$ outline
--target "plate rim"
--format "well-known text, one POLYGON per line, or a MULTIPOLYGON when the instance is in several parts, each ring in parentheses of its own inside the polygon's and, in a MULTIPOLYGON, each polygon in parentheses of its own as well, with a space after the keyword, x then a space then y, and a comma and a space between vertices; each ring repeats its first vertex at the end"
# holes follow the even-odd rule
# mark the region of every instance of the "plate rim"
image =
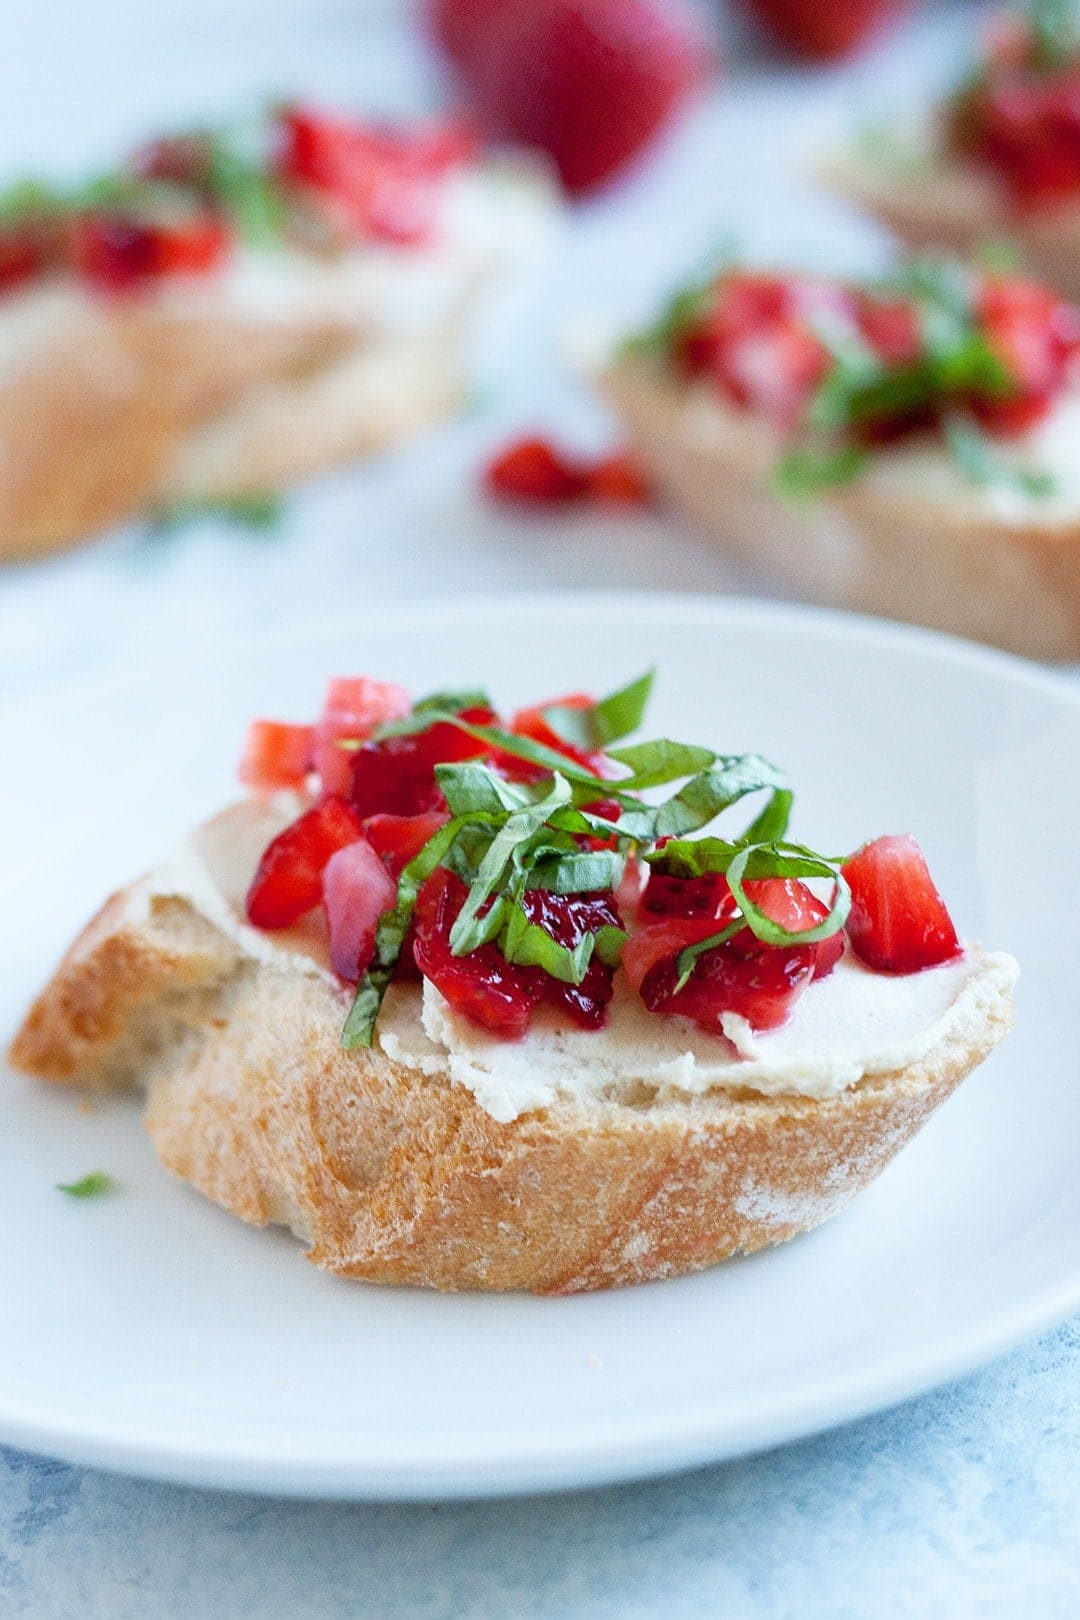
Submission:
MULTIPOLYGON (((448 1445, 444 1439, 434 1454, 420 1442, 306 1443, 302 1458, 277 1443, 187 1435, 176 1429, 65 1421, 0 1396, 0 1442, 68 1462, 173 1483, 284 1496, 387 1502, 482 1498, 627 1482, 721 1462, 803 1439, 900 1403, 965 1374, 1080 1310, 1080 1273, 1037 1291, 1030 1300, 941 1344, 932 1339, 901 1363, 875 1362, 856 1378, 846 1369, 761 1399, 732 1426, 730 1410, 711 1413, 700 1403, 686 1416, 652 1415, 606 1420, 548 1442, 542 1434, 448 1445)), ((1061 671, 929 629, 826 608, 721 594, 621 590, 543 590, 390 601, 376 607, 383 624, 463 623, 494 614, 533 619, 548 609, 575 616, 682 618, 698 624, 732 622, 814 631, 832 639, 912 651, 937 663, 981 672, 1038 694, 1080 716, 1080 693, 1061 671)), ((201 669, 242 656, 245 648, 298 645, 364 623, 363 609, 352 608, 237 633, 222 651, 166 655, 140 663, 140 684, 157 685, 178 669, 201 669)), ((106 690, 126 677, 119 666, 87 681, 70 674, 13 696, 12 703, 61 700, 65 691, 106 690)))

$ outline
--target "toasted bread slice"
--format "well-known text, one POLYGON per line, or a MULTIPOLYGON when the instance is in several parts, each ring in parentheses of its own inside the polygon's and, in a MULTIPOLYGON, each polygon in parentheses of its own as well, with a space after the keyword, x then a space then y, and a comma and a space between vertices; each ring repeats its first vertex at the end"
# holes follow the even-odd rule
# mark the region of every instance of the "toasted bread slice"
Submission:
MULTIPOLYGON (((346 1052, 339 1043, 349 997, 293 937, 270 944, 211 897, 197 904, 170 890, 180 885, 147 880, 112 898, 78 939, 31 1010, 11 1047, 11 1062, 33 1076, 83 1086, 146 1089, 146 1127, 165 1167, 247 1222, 285 1224, 307 1244, 312 1261, 344 1276, 438 1288, 570 1292, 673 1276, 792 1237, 837 1213, 874 1177, 1011 1026, 1014 968, 1009 958, 978 955, 943 1032, 916 1063, 865 1079, 827 1100, 718 1088, 691 1096, 633 1078, 588 1099, 558 1095, 552 1105, 499 1121, 446 1072, 422 1072, 392 1060, 382 1048, 346 1052)), ((403 985, 394 994, 419 997, 419 986, 403 985)))
MULTIPOLYGON (((622 420, 627 436, 658 487, 677 507, 739 560, 764 571, 810 600, 891 617, 986 641, 1029 656, 1062 659, 1080 657, 1080 507, 1063 496, 1041 501, 1015 492, 980 488, 968 483, 947 455, 930 442, 894 447, 874 455, 873 464, 856 482, 795 506, 772 494, 769 479, 784 447, 775 432, 759 419, 728 404, 705 384, 689 384, 656 359, 637 354, 620 356, 598 374, 599 388, 622 420)), ((1071 400, 1068 405, 1080 451, 1080 408, 1071 400)))
POLYGON ((969 259, 996 242, 1007 241, 1017 245, 1023 263, 1037 278, 1072 299, 1080 301, 1080 206, 1067 204, 1022 215, 1010 206, 1007 196, 991 175, 934 148, 905 154, 902 146, 894 161, 883 161, 851 149, 835 153, 818 166, 818 176, 830 189, 882 223, 914 249, 944 249, 969 259))

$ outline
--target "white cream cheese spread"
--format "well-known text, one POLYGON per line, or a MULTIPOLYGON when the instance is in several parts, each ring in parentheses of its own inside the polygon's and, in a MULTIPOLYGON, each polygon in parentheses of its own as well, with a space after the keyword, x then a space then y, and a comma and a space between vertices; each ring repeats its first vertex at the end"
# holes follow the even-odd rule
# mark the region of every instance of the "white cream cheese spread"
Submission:
MULTIPOLYGON (((737 1014, 724 1018, 726 1040, 709 1035, 687 1020, 650 1015, 636 995, 620 982, 605 1029, 592 1033, 558 1022, 542 1009, 522 1042, 501 1041, 458 1015, 430 983, 392 985, 377 1025, 377 1043, 392 1061, 421 1074, 444 1075, 468 1089, 494 1118, 504 1122, 562 1099, 585 1101, 624 1092, 636 1082, 678 1097, 722 1089, 826 1099, 875 1074, 890 1073, 916 1062, 952 1032, 980 1025, 984 1012, 1012 989, 1019 971, 1011 956, 971 948, 959 960, 903 977, 872 973, 848 953, 827 978, 810 984, 781 1028, 756 1034, 737 1014)), ((266 843, 298 813, 302 801, 283 794, 270 801, 247 800, 203 825, 132 893, 131 907, 144 910, 157 897, 182 897, 253 959, 317 976, 338 987, 328 963, 325 930, 318 912, 296 927, 271 933, 254 928, 244 921, 244 896, 266 843)), ((349 996, 342 991, 342 1018, 349 996)))

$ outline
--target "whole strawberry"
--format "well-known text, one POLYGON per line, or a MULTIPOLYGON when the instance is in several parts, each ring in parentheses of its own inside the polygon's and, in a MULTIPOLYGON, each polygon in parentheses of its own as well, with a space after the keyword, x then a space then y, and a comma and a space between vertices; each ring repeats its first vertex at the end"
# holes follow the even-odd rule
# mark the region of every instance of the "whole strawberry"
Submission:
POLYGON ((635 158, 703 83, 711 55, 702 34, 679 0, 431 0, 431 19, 437 37, 454 60, 475 109, 490 132, 547 150, 568 190, 579 194, 598 186, 635 158))

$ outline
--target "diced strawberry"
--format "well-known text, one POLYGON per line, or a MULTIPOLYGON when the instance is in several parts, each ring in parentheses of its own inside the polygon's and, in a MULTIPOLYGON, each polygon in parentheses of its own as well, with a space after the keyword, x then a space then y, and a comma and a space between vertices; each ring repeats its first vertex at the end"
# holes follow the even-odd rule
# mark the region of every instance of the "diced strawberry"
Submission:
POLYGON ((456 958, 450 953, 449 938, 452 925, 467 896, 466 884, 448 871, 439 867, 423 886, 416 902, 414 958, 421 972, 462 1016, 510 1041, 525 1036, 532 1012, 542 999, 542 987, 533 971, 508 963, 496 946, 488 944, 465 956, 456 958))
POLYGON ((281 114, 283 144, 278 170, 289 181, 310 188, 326 199, 352 233, 406 245, 421 243, 430 235, 435 220, 439 183, 452 168, 474 156, 475 144, 465 132, 440 124, 401 133, 340 119, 305 108, 292 108, 281 114))
POLYGON ((491 31, 499 24, 503 11, 509 6, 522 4, 524 0, 427 0, 426 19, 434 39, 454 62, 468 70, 481 58, 491 31))
POLYGON ((561 453, 548 439, 537 436, 518 439, 499 452, 488 464, 484 473, 484 484, 489 494, 500 499, 539 505, 561 505, 580 499, 585 493, 586 479, 580 468, 561 453))
POLYGON ((658 961, 649 969, 639 989, 642 999, 651 1012, 687 1016, 710 1033, 722 1034, 722 1016, 728 1012, 739 1014, 756 1030, 775 1028, 785 1021, 795 1000, 814 975, 816 958, 814 947, 764 946, 743 929, 736 937, 699 956, 688 984, 676 994, 675 989, 678 976, 675 956, 658 961))
POLYGON ((380 917, 395 905, 396 884, 377 852, 362 838, 344 846, 331 855, 323 874, 322 885, 330 938, 331 963, 338 976, 348 982, 356 983, 370 964, 374 953, 376 929, 380 917))
POLYGON ((844 57, 859 47, 895 12, 901 9, 900 0, 802 0, 742 0, 742 4, 784 45, 797 56, 812 60, 826 61, 844 57))
POLYGON ((846 929, 854 951, 867 965, 880 971, 908 974, 949 960, 960 954, 961 946, 947 909, 932 880, 925 860, 915 839, 907 835, 885 836, 866 844, 842 869, 853 898, 846 929))
POLYGON ((697 877, 676 877, 650 867, 648 883, 641 897, 640 912, 643 920, 658 916, 705 918, 712 919, 714 932, 734 917, 737 908, 725 877, 719 873, 710 873, 697 877))
POLYGON ((587 472, 585 493, 590 500, 628 506, 646 506, 652 501, 652 488, 644 469, 630 452, 622 451, 611 453, 595 462, 587 472))
POLYGON ((364 835, 395 877, 399 876, 404 867, 413 859, 448 819, 446 810, 438 809, 424 813, 408 816, 381 813, 371 816, 364 821, 364 835))
POLYGON ((35 279, 48 267, 50 257, 44 228, 37 228, 31 222, 19 222, 0 227, 0 296, 35 279))
MULTIPOLYGON (((793 879, 771 878, 746 881, 743 886, 749 900, 753 902, 773 921, 790 932, 808 931, 825 920, 830 909, 803 882, 793 879)), ((814 978, 827 977, 844 952, 844 932, 838 932, 811 946, 815 959, 814 978)))
POLYGON ((250 724, 238 771, 240 782, 260 792, 302 787, 312 766, 314 727, 257 719, 250 724))
POLYGON ((133 290, 149 280, 172 274, 202 274, 219 267, 228 253, 230 236, 223 222, 212 215, 198 214, 184 220, 163 222, 121 214, 91 213, 76 220, 73 227, 72 252, 76 268, 87 281, 105 291, 114 293, 133 290))
POLYGON ((896 368, 911 365, 919 360, 923 351, 923 336, 917 313, 913 305, 908 301, 898 299, 892 300, 864 297, 857 301, 855 315, 858 326, 864 338, 887 367, 896 368))
MULTIPOLYGON (((544 890, 526 890, 521 905, 530 921, 540 926, 558 942, 572 950, 587 933, 595 933, 604 927, 621 928, 622 924, 613 895, 609 891, 563 895, 544 890)), ((580 1027, 594 1029, 602 1027, 613 991, 613 971, 594 954, 579 985, 565 983, 537 969, 546 1003, 567 1014, 580 1027)))
POLYGON ((1019 278, 987 277, 980 292, 978 311, 982 330, 1014 381, 1014 390, 1007 398, 973 400, 972 408, 988 428, 1001 434, 1021 434, 1043 417, 1066 384, 1080 346, 1080 319, 1077 310, 1038 284, 1019 278))
POLYGON ((472 27, 473 0, 443 0, 438 7, 441 34, 456 52, 459 69, 481 118, 491 131, 549 151, 567 188, 577 194, 601 184, 636 157, 702 85, 710 56, 692 13, 676 0, 506 0, 497 8, 484 4, 480 28, 472 27))
POLYGON ((750 331, 729 343, 716 376, 733 400, 786 431, 798 425, 808 400, 833 364, 829 348, 812 331, 793 320, 785 320, 770 327, 750 331))
POLYGON ((411 705, 408 693, 400 686, 363 677, 338 677, 329 682, 321 716, 315 728, 314 763, 326 792, 348 795, 352 783, 354 751, 340 747, 340 741, 359 741, 367 738, 376 727, 400 718, 408 713, 411 705))
MULTIPOLYGON (((351 801, 365 819, 383 813, 410 818, 442 808, 443 801, 434 778, 435 765, 485 757, 490 751, 487 744, 448 722, 437 722, 424 732, 366 744, 351 755, 351 801)), ((496 717, 488 708, 461 710, 461 717, 476 725, 491 725, 496 717)))
POLYGON ((272 841, 263 854, 248 893, 246 907, 248 920, 257 927, 273 929, 292 925, 321 901, 324 870, 333 853, 362 837, 361 821, 353 809, 339 797, 330 797, 304 813, 272 841))
POLYGON ((631 987, 638 992, 649 971, 657 964, 673 958, 688 945, 695 944, 720 930, 723 924, 708 916, 686 917, 668 916, 665 920, 651 923, 630 935, 623 947, 621 966, 631 987))

